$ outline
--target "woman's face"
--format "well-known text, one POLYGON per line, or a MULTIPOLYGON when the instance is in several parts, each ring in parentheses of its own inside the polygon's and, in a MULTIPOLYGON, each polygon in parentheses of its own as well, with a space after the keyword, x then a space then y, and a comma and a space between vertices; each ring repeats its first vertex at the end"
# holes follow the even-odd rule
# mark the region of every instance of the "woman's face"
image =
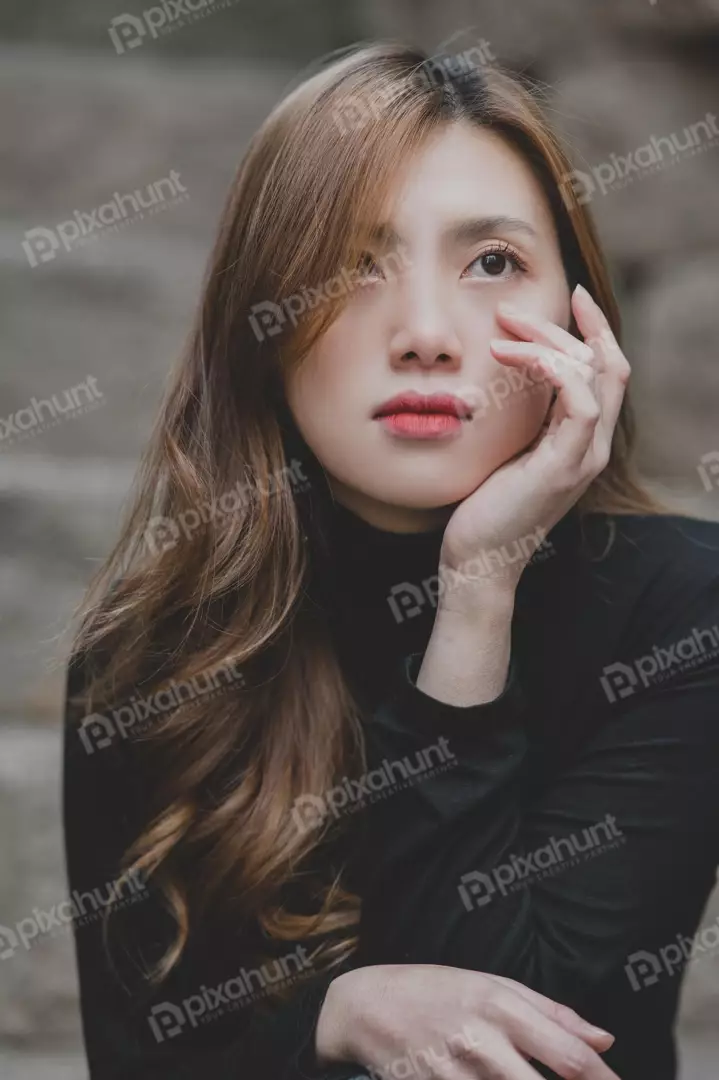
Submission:
POLYGON ((287 376, 286 397, 301 435, 324 468, 336 499, 377 527, 401 532, 433 528, 503 463, 526 447, 540 430, 552 396, 547 383, 521 383, 516 374, 490 356, 491 337, 514 337, 497 321, 497 303, 506 300, 569 328, 570 296, 553 221, 541 187, 523 158, 497 135, 461 121, 445 127, 421 147, 402 175, 391 220, 382 222, 389 245, 367 244, 367 282, 351 290, 345 308, 298 368, 287 376), (374 416, 379 406, 401 392, 446 393, 460 397, 474 412, 438 438, 417 438, 374 416), (399 250, 400 256, 383 261, 382 254, 399 250))

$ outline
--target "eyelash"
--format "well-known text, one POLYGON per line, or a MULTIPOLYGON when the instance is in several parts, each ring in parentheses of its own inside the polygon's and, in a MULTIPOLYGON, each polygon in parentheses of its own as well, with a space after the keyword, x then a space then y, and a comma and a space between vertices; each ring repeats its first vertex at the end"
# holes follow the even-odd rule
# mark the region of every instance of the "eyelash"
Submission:
MULTIPOLYGON (((471 267, 481 259, 486 256, 492 254, 503 254, 518 272, 526 273, 528 269, 528 265, 515 249, 507 242, 501 243, 496 241, 496 243, 480 252, 472 261, 469 265, 471 267)), ((506 280, 502 277, 497 280, 506 280)))
MULTIPOLYGON (((466 269, 472 266, 485 256, 492 254, 501 254, 505 256, 518 272, 526 273, 528 269, 527 263, 511 245, 507 242, 495 242, 493 245, 480 252, 470 263, 466 269)), ((357 271, 367 278, 368 276, 367 272, 361 269, 362 262, 367 256, 375 266, 376 264, 368 251, 362 251, 358 262, 357 271)), ((499 280, 505 280, 503 277, 499 280)))

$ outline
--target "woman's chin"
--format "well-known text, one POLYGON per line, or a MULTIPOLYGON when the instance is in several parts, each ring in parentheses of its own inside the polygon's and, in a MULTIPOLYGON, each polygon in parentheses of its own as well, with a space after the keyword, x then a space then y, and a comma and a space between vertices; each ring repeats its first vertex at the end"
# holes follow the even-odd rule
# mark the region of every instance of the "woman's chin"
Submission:
POLYGON ((406 484, 385 488, 380 492, 371 492, 370 497, 391 506, 411 510, 439 511, 444 509, 451 511, 473 492, 482 481, 478 480, 471 484, 459 486, 455 483, 442 485, 438 484, 429 485, 418 483, 415 487, 406 484))

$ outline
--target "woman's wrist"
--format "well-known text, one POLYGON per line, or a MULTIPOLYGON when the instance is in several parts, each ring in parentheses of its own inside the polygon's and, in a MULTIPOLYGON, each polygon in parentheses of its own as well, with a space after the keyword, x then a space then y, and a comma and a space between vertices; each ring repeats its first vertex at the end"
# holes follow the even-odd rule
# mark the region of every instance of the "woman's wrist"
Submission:
POLYGON ((477 579, 456 575, 452 583, 441 592, 437 604, 437 619, 446 616, 456 620, 458 625, 462 622, 475 625, 485 623, 491 620, 500 621, 505 617, 512 617, 519 577, 514 574, 503 578, 495 577, 477 579))
POLYGON ((492 701, 499 697, 506 684, 511 652, 511 630, 515 596, 515 588, 467 583, 439 602, 432 633, 415 683, 418 689, 444 703, 466 707, 492 701))
POLYGON ((347 976, 353 973, 344 973, 331 981, 323 1001, 315 1030, 315 1052, 319 1065, 323 1066, 338 1062, 351 1060, 347 1034, 352 1029, 348 1021, 348 1010, 349 996, 344 993, 347 976))
POLYGON ((483 612, 500 612, 508 607, 513 608, 516 590, 526 564, 514 562, 490 566, 487 560, 459 558, 443 545, 439 561, 439 576, 443 586, 439 591, 438 605, 440 610, 453 611, 471 618, 483 612))

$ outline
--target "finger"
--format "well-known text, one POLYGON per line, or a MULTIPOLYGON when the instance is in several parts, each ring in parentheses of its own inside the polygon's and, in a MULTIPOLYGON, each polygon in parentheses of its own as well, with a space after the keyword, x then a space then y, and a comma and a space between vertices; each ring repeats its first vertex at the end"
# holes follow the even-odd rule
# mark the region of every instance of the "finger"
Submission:
POLYGON ((472 1043, 462 1055, 462 1066, 468 1068, 468 1074, 479 1079, 489 1075, 499 1077, 503 1080, 541 1080, 540 1075, 504 1034, 490 1027, 480 1041, 472 1043))
POLYGON ((537 992, 519 982, 502 976, 484 973, 486 978, 492 979, 503 984, 526 999, 548 1018, 559 1024, 568 1031, 593 1044, 601 1051, 607 1050, 614 1043, 615 1038, 611 1033, 592 1024, 585 1020, 576 1011, 537 992))
POLYGON ((619 1080, 616 1074, 608 1067, 595 1050, 584 1041, 550 1019, 519 995, 509 991, 506 999, 498 997, 495 1004, 500 1013, 498 1021, 514 1045, 534 1059, 548 1066, 566 1080, 619 1080))
POLYGON ((581 362, 592 364, 595 360, 594 350, 591 343, 582 341, 555 323, 534 313, 526 312, 506 302, 501 302, 497 307, 496 312, 502 323, 510 327, 513 333, 525 340, 531 340, 566 353, 581 362))
POLYGON ((533 343, 517 342, 505 342, 500 339, 492 339, 490 346, 493 354, 500 362, 513 366, 528 367, 534 356, 534 366, 558 391, 558 399, 554 406, 552 423, 547 434, 553 440, 547 446, 547 452, 560 458, 569 468, 579 470, 589 450, 593 448, 594 433, 601 416, 601 409, 591 386, 595 377, 591 369, 555 351, 533 343), (560 403, 566 415, 557 422, 558 414, 557 407, 560 403))
POLYGON ((611 438, 619 414, 627 383, 631 373, 631 368, 619 345, 606 317, 599 306, 582 286, 577 286, 572 297, 572 307, 578 327, 585 338, 599 356, 602 373, 599 390, 605 434, 611 438))
POLYGON ((542 358, 548 365, 561 364, 571 364, 586 382, 591 384, 596 378, 596 372, 592 366, 580 361, 558 349, 533 341, 515 341, 510 339, 492 338, 489 343, 492 352, 498 351, 502 357, 514 356, 519 357, 525 357, 529 359, 542 358))

